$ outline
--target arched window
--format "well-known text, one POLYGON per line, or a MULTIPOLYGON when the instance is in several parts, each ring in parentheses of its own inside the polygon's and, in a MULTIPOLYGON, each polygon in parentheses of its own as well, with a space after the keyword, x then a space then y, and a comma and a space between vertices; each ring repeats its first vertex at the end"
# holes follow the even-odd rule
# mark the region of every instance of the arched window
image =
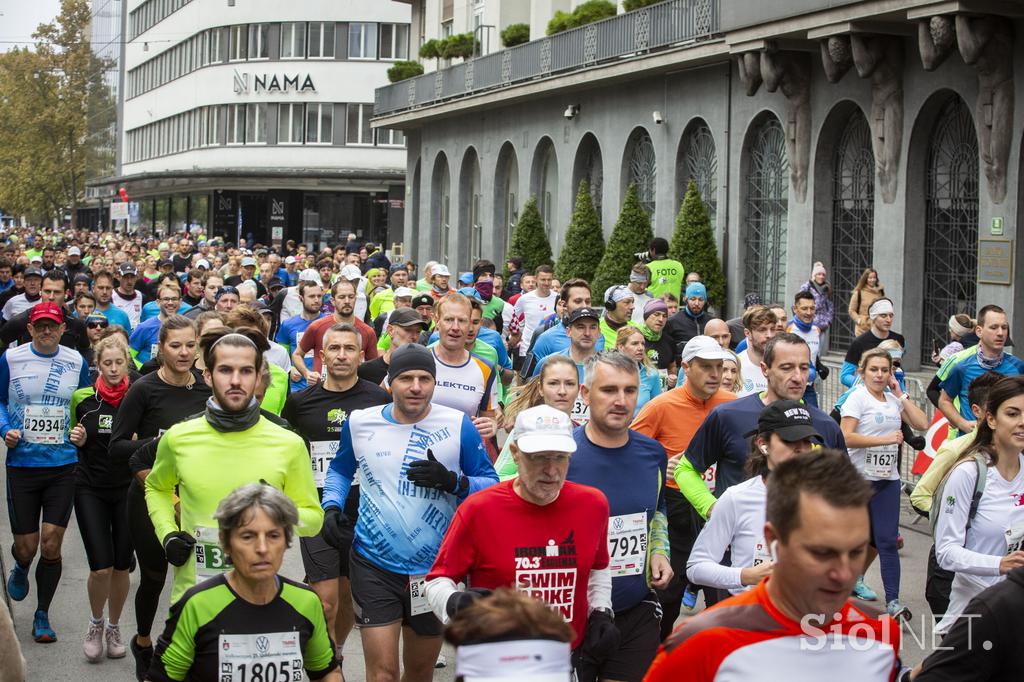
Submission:
POLYGON ((495 218, 494 223, 496 231, 494 236, 495 254, 496 262, 507 254, 510 246, 512 233, 518 220, 519 204, 519 171, 517 159, 513 145, 507 141, 499 153, 495 174, 494 188, 495 192, 494 203, 495 218), (499 252, 498 248, 504 248, 504 252, 499 252))
POLYGON ((833 301, 836 308, 830 338, 830 348, 845 351, 855 336, 854 326, 848 315, 842 313, 863 270, 873 264, 873 222, 875 163, 872 149, 870 128, 864 116, 858 108, 851 113, 836 146, 833 161, 832 229, 832 256, 831 281, 833 288, 833 301))
POLYGON ((923 362, 930 362, 933 340, 946 340, 948 318, 953 314, 963 312, 970 314, 976 307, 977 248, 978 244, 979 151, 975 128, 969 111, 959 96, 951 95, 940 111, 929 138, 925 204, 924 285, 921 352, 923 362))
POLYGON ((690 179, 694 180, 701 197, 707 207, 712 228, 716 227, 717 205, 717 157, 714 137, 706 123, 700 121, 691 126, 683 139, 677 173, 679 179, 678 196, 680 205, 685 194, 690 179))
POLYGON ((479 158, 472 148, 467 152, 463 162, 460 192, 460 229, 464 239, 468 234, 469 258, 470 265, 481 258, 482 250, 483 229, 481 211, 481 184, 479 158))
POLYGON ((768 115, 750 135, 749 140, 745 206, 745 238, 746 246, 744 292, 757 292, 766 303, 782 301, 785 291, 787 222, 788 218, 788 161, 785 148, 785 135, 778 118, 768 115))
POLYGON ((549 145, 544 153, 540 184, 541 190, 538 199, 540 212, 546 232, 554 253, 558 253, 556 244, 557 238, 555 222, 558 200, 558 175, 557 160, 553 146, 549 145))
POLYGON ((576 154, 575 170, 571 189, 575 200, 575 196, 579 189, 580 181, 587 181, 593 204, 600 222, 602 215, 603 177, 603 160, 600 146, 593 134, 588 133, 582 140, 576 154))
POLYGON ((643 128, 636 130, 631 138, 628 162, 628 182, 636 185, 638 196, 641 204, 653 221, 656 205, 657 167, 655 150, 651 137, 643 128))
POLYGON ((434 168, 432 187, 431 219, 438 225, 438 244, 437 257, 439 263, 448 264, 449 254, 451 219, 451 180, 446 156, 442 153, 438 155, 434 168))

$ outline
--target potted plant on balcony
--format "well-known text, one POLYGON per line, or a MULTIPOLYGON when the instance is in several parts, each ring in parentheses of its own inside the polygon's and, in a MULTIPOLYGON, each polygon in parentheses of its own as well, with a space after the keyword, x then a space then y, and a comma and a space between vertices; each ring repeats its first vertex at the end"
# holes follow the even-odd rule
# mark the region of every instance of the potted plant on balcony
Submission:
POLYGON ((440 45, 441 41, 437 39, 431 39, 426 41, 420 46, 418 54, 421 59, 437 59, 441 58, 440 49, 440 45))
POLYGON ((615 16, 617 12, 617 5, 609 0, 588 0, 575 8, 570 14, 560 10, 555 12, 547 27, 547 35, 551 36, 561 32, 607 18, 615 16))
POLYGON ((419 62, 413 61, 403 60, 395 62, 388 70, 387 75, 390 83, 395 83, 424 74, 424 68, 419 62))
POLYGON ((460 34, 455 34, 446 38, 440 43, 439 47, 440 57, 447 59, 461 58, 465 60, 473 57, 479 45, 479 41, 475 40, 472 33, 464 33, 460 34))
POLYGON ((623 0, 623 9, 627 12, 658 3, 664 0, 623 0))
POLYGON ((515 23, 508 26, 500 32, 502 44, 506 49, 514 46, 529 42, 530 28, 528 24, 524 23, 515 23))

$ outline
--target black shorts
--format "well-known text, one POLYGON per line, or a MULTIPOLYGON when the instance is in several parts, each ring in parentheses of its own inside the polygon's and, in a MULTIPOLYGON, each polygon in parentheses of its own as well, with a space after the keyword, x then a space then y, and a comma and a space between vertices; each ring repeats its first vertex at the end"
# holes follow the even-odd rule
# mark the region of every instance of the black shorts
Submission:
POLYGON ((661 639, 660 633, 662 612, 656 595, 652 592, 646 599, 633 607, 615 614, 615 623, 620 633, 620 646, 599 664, 583 663, 579 668, 580 679, 609 679, 627 682, 642 682, 646 672, 653 662, 661 639))
MULTIPOLYGON (((351 548, 351 543, 344 547, 337 549, 327 543, 320 533, 312 537, 300 537, 300 550, 307 582, 311 583, 344 577, 349 578, 349 556, 351 548)), ((345 503, 344 514, 354 523, 358 517, 359 497, 359 485, 351 487, 345 503)))
POLYGON ((418 636, 435 637, 442 635, 442 623, 431 611, 412 616, 408 575, 397 574, 377 566, 352 550, 350 558, 350 576, 356 627, 373 627, 400 623, 411 628, 418 636))
POLYGON ((26 535, 40 532, 40 514, 43 522, 66 528, 73 509, 76 479, 76 463, 55 467, 7 467, 7 497, 11 530, 14 535, 26 535))

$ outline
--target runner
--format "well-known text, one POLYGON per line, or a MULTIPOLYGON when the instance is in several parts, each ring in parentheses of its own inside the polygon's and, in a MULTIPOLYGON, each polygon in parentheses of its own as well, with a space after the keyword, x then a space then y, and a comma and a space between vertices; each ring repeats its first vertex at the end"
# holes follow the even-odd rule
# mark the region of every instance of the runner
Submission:
POLYGON ((628 288, 634 299, 633 313, 631 318, 632 322, 638 325, 643 323, 644 307, 655 298, 648 290, 651 280, 651 275, 647 265, 643 263, 635 263, 632 268, 629 277, 628 288))
MULTIPOLYGON (((880 559, 887 612, 895 618, 911 619, 910 610, 899 601, 900 565, 897 543, 899 531, 901 482, 897 466, 904 437, 900 427, 904 423, 923 432, 930 425, 927 416, 909 398, 893 375, 892 359, 887 351, 876 347, 861 355, 859 371, 863 383, 855 389, 843 404, 841 411, 841 427, 851 460, 872 487, 873 493, 869 506, 872 539, 871 543, 880 559)), ((865 569, 872 561, 876 552, 869 550, 865 569)))
POLYGON ((140 451, 175 424, 201 412, 211 393, 201 374, 193 369, 197 347, 196 330, 193 322, 182 316, 174 315, 160 329, 158 360, 161 367, 132 383, 114 417, 109 450, 111 461, 128 461, 133 477, 128 490, 127 501, 129 532, 139 565, 139 581, 134 600, 136 634, 130 641, 129 646, 135 660, 136 679, 142 682, 152 660, 153 646, 150 634, 166 578, 167 564, 163 548, 150 520, 144 496, 144 482, 152 467, 152 460, 140 458, 140 451))
POLYGON ((40 301, 40 291, 42 283, 43 271, 35 267, 27 267, 22 274, 22 280, 24 291, 9 298, 4 305, 1 313, 3 320, 9 321, 19 314, 29 310, 40 301))
POLYGON ((25 600, 29 590, 29 570, 37 552, 41 555, 35 573, 38 595, 32 630, 33 640, 42 643, 56 642, 57 637, 49 622, 48 612, 62 573, 61 545, 73 505, 77 454, 75 446, 69 439, 70 404, 75 390, 90 384, 87 364, 79 353, 58 343, 64 331, 64 313, 55 302, 39 302, 31 309, 28 326, 31 342, 6 350, 0 359, 0 410, 0 433, 7 448, 6 469, 8 511, 14 542, 12 549, 14 564, 7 581, 8 594, 16 601, 25 600))
POLYGON ((441 647, 441 625, 423 599, 422 581, 436 555, 458 502, 497 481, 475 426, 464 413, 432 402, 436 371, 433 353, 418 345, 408 344, 392 353, 388 377, 394 404, 351 412, 342 427, 338 451, 330 466, 323 491, 324 525, 323 538, 338 550, 352 542, 350 574, 354 606, 369 679, 397 679, 399 672, 399 634, 404 632, 403 661, 406 681, 429 681, 441 647), (344 511, 357 466, 362 479, 358 519, 354 522, 344 511))
POLYGON ((644 337, 646 355, 660 376, 662 391, 674 388, 677 383, 677 376, 678 366, 676 360, 677 352, 669 336, 663 333, 664 327, 668 317, 668 307, 661 298, 649 301, 643 308, 643 321, 638 327, 644 337))
POLYGON ((547 265, 542 265, 536 268, 536 289, 522 294, 514 304, 515 311, 509 331, 509 347, 517 349, 514 365, 517 369, 522 366, 535 331, 544 318, 554 312, 558 295, 551 288, 553 269, 547 265))
MULTIPOLYGON (((813 322, 817 317, 816 297, 819 295, 827 300, 825 292, 819 294, 806 290, 801 290, 796 294, 793 307, 793 316, 785 331, 798 335, 807 342, 811 352, 811 367, 807 387, 803 399, 806 403, 819 408, 817 396, 814 385, 818 375, 818 367, 821 366, 820 355, 823 330, 813 322)), ((824 269, 821 268, 820 276, 824 277, 824 269)), ((815 273, 817 273, 819 263, 816 263, 815 273)), ((831 320, 831 308, 827 317, 831 320)))
POLYGON ((661 378, 657 370, 646 355, 645 338, 641 330, 631 325, 621 328, 617 333, 615 349, 636 362, 639 374, 639 391, 635 405, 634 416, 639 413, 640 409, 652 398, 662 393, 661 378))
POLYGON ((363 361, 374 360, 378 355, 376 337, 372 329, 354 315, 355 311, 356 293, 355 284, 347 280, 341 279, 332 288, 332 302, 334 309, 333 313, 311 323, 303 335, 296 348, 292 348, 292 360, 295 367, 307 382, 318 382, 320 378, 322 364, 321 355, 323 333, 333 325, 341 323, 351 324, 359 331, 362 342, 363 361), (314 364, 312 372, 305 368, 304 355, 310 351, 314 352, 314 364))
POLYGON ((666 640, 647 676, 646 682, 779 679, 794 682, 818 682, 836 677, 863 682, 892 682, 900 672, 900 629, 889 617, 849 603, 849 595, 864 559, 870 535, 867 507, 871 491, 843 452, 817 450, 794 457, 775 468, 768 480, 764 534, 774 566, 770 577, 748 591, 738 594, 686 621, 666 640))
MULTIPOLYGON (((582 386, 584 374, 584 364, 586 360, 596 354, 596 344, 603 340, 600 329, 600 313, 596 308, 585 307, 574 310, 564 321, 570 338, 570 346, 563 351, 557 352, 547 356, 538 369, 540 372, 548 359, 558 356, 567 357, 576 365, 578 384, 582 386)), ((584 425, 589 418, 589 410, 583 401, 577 396, 572 411, 572 417, 575 425, 584 425)))
MULTIPOLYGON (((298 315, 283 320, 277 334, 277 342, 283 346, 291 357, 293 350, 298 347, 303 335, 313 321, 322 317, 321 308, 323 296, 323 288, 314 282, 302 281, 298 286, 299 293, 302 301, 302 312, 298 315)), ((290 390, 294 392, 304 389, 307 385, 306 381, 298 369, 292 367, 290 371, 290 390)), ((313 368, 313 354, 310 350, 305 355, 303 359, 308 374, 313 368)))
POLYGON ((680 310, 668 318, 665 329, 677 349, 682 349, 689 340, 695 336, 705 334, 705 328, 708 322, 713 318, 706 309, 707 305, 707 292, 705 287, 700 281, 686 285, 685 296, 685 305, 681 305, 680 310))
POLYGON ((655 440, 629 429, 638 395, 639 378, 634 359, 619 352, 605 351, 587 360, 585 381, 580 393, 590 409, 590 421, 574 431, 575 448, 565 480, 599 489, 607 497, 610 515, 607 540, 612 580, 612 604, 615 624, 620 634, 619 646, 594 656, 580 655, 580 678, 640 682, 654 659, 660 641, 661 607, 654 589, 665 589, 674 575, 670 564, 665 495, 665 448, 655 440))
POLYGON ((195 319, 204 312, 216 310, 217 294, 219 290, 223 285, 223 277, 216 271, 206 272, 202 277, 202 296, 201 300, 184 314, 190 319, 195 319))
MULTIPOLYGON (((83 355, 87 355, 90 346, 86 327, 83 320, 75 318, 65 305, 66 299, 66 281, 61 270, 55 269, 44 276, 40 291, 40 302, 51 302, 58 306, 63 316, 62 333, 59 340, 60 345, 74 350, 83 355)), ((7 348, 28 343, 33 339, 28 328, 30 320, 31 310, 25 310, 6 322, 0 330, 0 339, 7 348)))
POLYGON ((605 312, 600 321, 600 329, 604 343, 604 348, 614 349, 618 331, 630 323, 632 318, 634 307, 634 296, 628 287, 623 285, 614 285, 606 290, 603 297, 605 312))
POLYGON ((861 356, 866 351, 876 347, 884 340, 892 338, 899 342, 900 346, 906 350, 907 346, 905 338, 892 330, 895 313, 894 305, 891 299, 883 296, 876 299, 871 305, 868 312, 871 324, 868 330, 855 338, 848 349, 841 371, 841 382, 848 387, 852 387, 856 379, 861 356))
MULTIPOLYGON (((322 353, 323 357, 324 380, 289 395, 281 415, 303 439, 310 453, 314 482, 322 499, 325 476, 338 446, 342 426, 353 411, 387 403, 391 400, 388 392, 374 384, 359 378, 356 373, 361 354, 361 339, 352 325, 340 324, 331 327, 324 336, 322 353)), ((323 604, 329 632, 340 653, 354 624, 351 588, 349 580, 349 547, 333 548, 319 535, 300 538, 300 547, 307 580, 323 604)), ((345 506, 345 514, 353 520, 357 518, 359 501, 358 482, 354 481, 345 506)))
POLYGON ((767 380, 762 365, 766 345, 776 334, 777 318, 768 307, 759 305, 748 308, 742 316, 745 340, 748 342, 746 348, 737 352, 741 365, 740 369, 744 379, 743 389, 736 397, 741 397, 762 392, 767 388, 767 380))
POLYGON ((300 514, 292 500, 271 486, 255 483, 240 487, 221 500, 212 516, 219 526, 206 550, 223 558, 229 569, 199 583, 174 604, 146 679, 156 682, 171 682, 184 679, 206 682, 229 680, 299 680, 304 672, 313 680, 342 681, 320 603, 312 589, 278 574, 287 548, 291 545, 300 514))
POLYGON ((160 308, 159 316, 148 319, 136 326, 130 336, 130 348, 133 357, 140 366, 156 354, 159 345, 158 341, 161 327, 170 316, 174 316, 178 314, 181 298, 180 289, 174 282, 166 281, 160 285, 157 291, 160 308))
POLYGON ((114 462, 108 452, 114 416, 129 387, 129 369, 133 366, 126 344, 117 336, 110 336, 98 342, 95 349, 99 376, 91 387, 78 389, 73 395, 71 405, 71 440, 78 448, 78 464, 76 470, 75 513, 90 569, 87 585, 91 616, 84 644, 86 660, 97 662, 103 656, 105 642, 107 658, 122 658, 127 654, 118 624, 129 589, 129 572, 133 551, 128 529, 127 492, 132 478, 126 461, 114 462), (108 617, 104 626, 104 611, 108 617))
MULTIPOLYGON (((559 300, 563 308, 561 316, 556 316, 551 325, 545 329, 538 329, 531 341, 532 348, 528 351, 532 354, 533 365, 527 369, 531 376, 537 366, 547 355, 566 350, 570 345, 568 333, 564 321, 569 316, 578 308, 591 307, 591 292, 589 284, 584 279, 570 279, 564 283, 559 293, 559 300)), ((604 346, 604 340, 602 336, 598 341, 597 350, 602 350, 604 346)))
POLYGON ((136 290, 138 270, 134 263, 126 262, 119 265, 118 270, 118 285, 112 294, 112 304, 125 313, 129 320, 131 329, 137 327, 141 322, 142 307, 144 302, 142 293, 136 290))
POLYGON ((467 499, 458 509, 427 577, 425 593, 433 612, 445 622, 481 595, 472 591, 460 591, 455 583, 465 579, 476 590, 512 586, 546 603, 574 627, 574 660, 584 655, 597 660, 618 647, 620 637, 614 623, 608 549, 608 503, 603 492, 564 480, 577 446, 572 433, 572 422, 564 413, 547 406, 538 406, 519 413, 511 439, 519 474, 515 480, 503 482, 467 499))
POLYGON ((359 364, 358 369, 359 377, 380 386, 386 378, 392 353, 399 348, 410 343, 416 343, 420 335, 427 329, 428 325, 413 308, 400 308, 389 314, 388 323, 386 329, 387 337, 390 341, 387 349, 375 359, 359 364))
POLYGON ((215 311, 224 315, 230 314, 241 301, 239 290, 233 286, 223 285, 218 290, 215 299, 215 311))
POLYGON ((96 307, 94 312, 102 313, 110 323, 122 326, 127 332, 131 333, 132 325, 127 314, 122 310, 113 304, 112 298, 114 290, 114 278, 112 273, 106 270, 102 270, 94 274, 92 286, 92 291, 96 300, 96 307))
POLYGON ((751 435, 751 451, 745 467, 750 479, 729 489, 719 498, 718 509, 699 534, 687 561, 687 577, 693 583, 726 590, 735 595, 747 590, 771 574, 772 563, 764 537, 766 484, 770 472, 783 462, 811 449, 813 440, 821 440, 813 425, 810 413, 797 401, 781 400, 767 405, 759 416, 756 432, 751 435), (720 565, 728 556, 729 566, 720 565))

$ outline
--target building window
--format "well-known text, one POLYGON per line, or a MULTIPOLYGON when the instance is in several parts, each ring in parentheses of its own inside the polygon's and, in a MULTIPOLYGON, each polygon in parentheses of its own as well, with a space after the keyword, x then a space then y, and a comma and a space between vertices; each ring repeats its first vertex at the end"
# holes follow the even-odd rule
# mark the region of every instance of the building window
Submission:
POLYGON ((245 144, 266 144, 267 140, 266 122, 267 112, 267 104, 261 103, 251 103, 246 105, 246 131, 245 144))
POLYGON ((641 205, 653 222, 656 205, 657 171, 656 156, 654 146, 650 136, 646 131, 640 130, 634 137, 629 164, 629 182, 636 186, 638 197, 641 205))
POLYGON ((210 106, 204 108, 201 113, 201 136, 200 138, 202 146, 214 146, 220 144, 219 125, 219 106, 210 106))
POLYGON ((251 24, 248 28, 248 44, 249 59, 253 60, 269 58, 269 47, 268 43, 269 33, 269 24, 251 24))
POLYGON ((380 59, 399 60, 408 59, 409 35, 409 24, 390 24, 380 24, 380 59))
POLYGON ((789 175, 788 159, 785 147, 785 133, 778 119, 770 115, 765 117, 751 137, 746 185, 744 241, 746 245, 744 285, 743 291, 758 293, 763 301, 782 301, 785 294, 789 175))
POLYGON ((306 30, 306 26, 304 22, 293 22, 281 24, 281 49, 280 51, 282 59, 304 59, 306 56, 305 44, 306 30))
POLYGON ((308 53, 309 58, 314 59, 320 58, 329 59, 334 58, 335 54, 335 24, 332 22, 310 22, 308 30, 308 44, 309 48, 308 53))
POLYGON ((227 133, 227 144, 232 145, 240 145, 245 143, 245 128, 246 104, 235 104, 228 106, 227 133))
POLYGON ((349 50, 348 55, 349 59, 377 59, 377 24, 373 23, 362 23, 354 22, 349 24, 349 50))
POLYGON ((303 140, 304 104, 280 104, 278 118, 278 144, 301 144, 303 140))
POLYGON ((373 145, 373 132, 370 125, 370 118, 372 111, 373 104, 348 104, 347 143, 353 145, 373 145))
POLYGON ((403 147, 405 143, 404 133, 400 130, 394 129, 380 129, 376 131, 377 146, 390 146, 403 147))
POLYGON ((679 180, 678 195, 680 203, 685 195, 690 179, 694 181, 702 199, 707 208, 712 229, 716 226, 717 206, 717 160, 716 147, 713 135, 709 127, 702 121, 692 127, 684 139, 683 148, 683 157, 677 169, 677 176, 679 180))
POLYGON ((234 61, 246 60, 248 54, 247 47, 247 25, 230 26, 229 33, 230 37, 229 48, 229 60, 234 61))
POLYGON ((333 140, 333 109, 334 105, 329 103, 319 104, 306 104, 306 133, 305 140, 307 144, 331 144, 333 140))
POLYGON ((216 63, 221 61, 220 45, 221 45, 221 29, 212 29, 209 33, 209 38, 207 43, 208 55, 208 61, 211 63, 216 63))

